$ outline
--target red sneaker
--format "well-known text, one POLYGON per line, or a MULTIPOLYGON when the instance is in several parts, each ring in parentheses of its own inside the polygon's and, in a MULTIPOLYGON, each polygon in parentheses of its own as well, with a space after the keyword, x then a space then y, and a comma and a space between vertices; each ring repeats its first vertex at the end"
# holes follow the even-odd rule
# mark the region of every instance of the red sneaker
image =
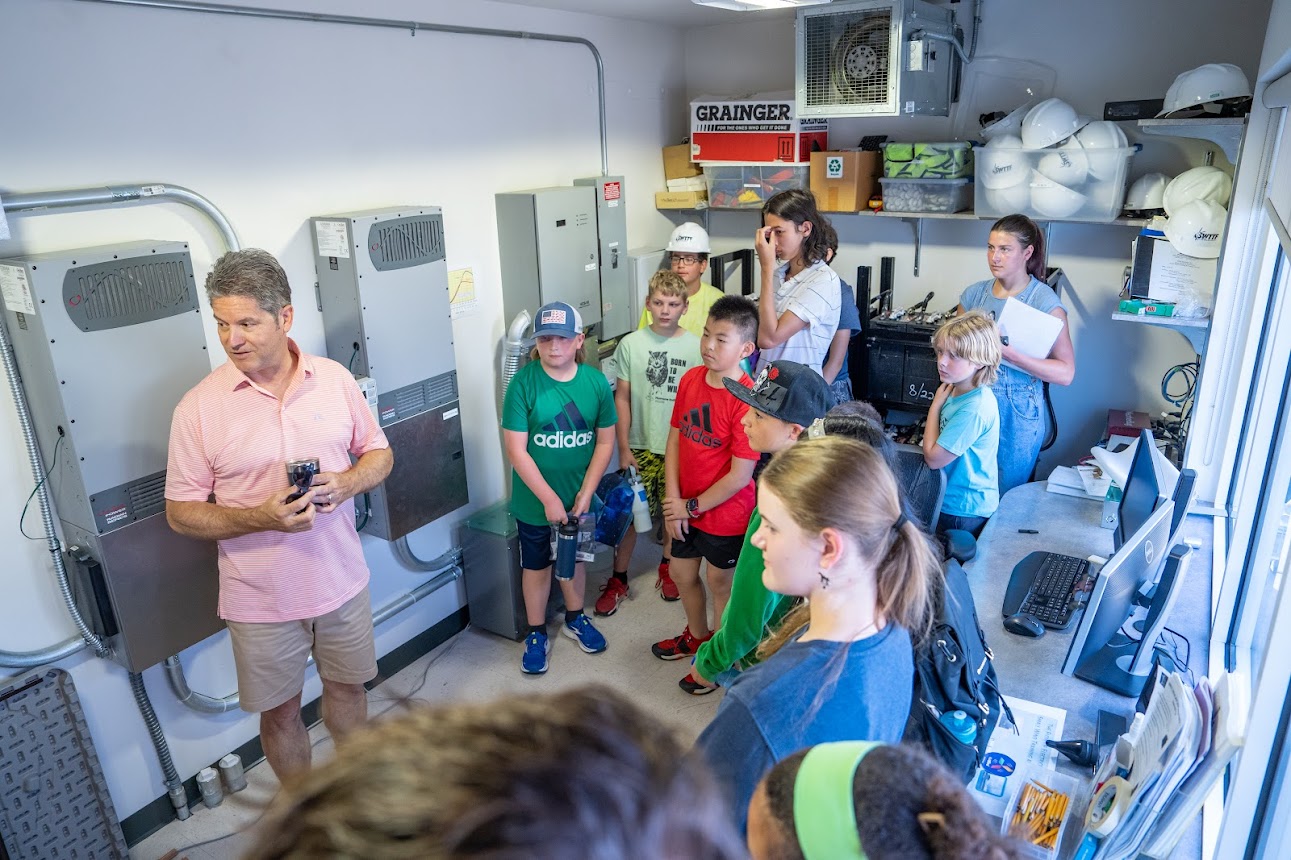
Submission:
POLYGON ((620 604, 627 596, 629 588, 627 583, 615 577, 611 576, 604 586, 602 586, 600 596, 594 604, 594 613, 599 616, 607 617, 615 614, 620 604))
POLYGON ((660 592, 661 596, 664 601, 672 602, 680 599, 680 594, 676 585, 670 576, 669 569, 669 562, 666 560, 661 562, 658 568, 658 578, 655 586, 660 592))
POLYGON ((687 626, 680 635, 674 638, 663 640, 652 645, 652 653, 660 659, 670 661, 694 656, 703 640, 698 639, 692 635, 687 626))
POLYGON ((694 678, 693 673, 690 673, 678 682, 682 691, 692 695, 705 695, 715 691, 718 686, 709 686, 702 684, 694 678))

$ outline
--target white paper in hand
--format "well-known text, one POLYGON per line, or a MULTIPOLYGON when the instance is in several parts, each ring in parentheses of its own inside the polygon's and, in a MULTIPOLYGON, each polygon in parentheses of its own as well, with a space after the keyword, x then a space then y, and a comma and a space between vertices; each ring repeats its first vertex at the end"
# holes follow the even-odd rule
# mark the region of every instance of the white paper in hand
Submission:
POLYGON ((1008 337, 1010 346, 1028 356, 1035 358, 1047 358, 1065 323, 1059 318, 1038 310, 1014 298, 1008 298, 997 322, 1002 334, 1008 337))

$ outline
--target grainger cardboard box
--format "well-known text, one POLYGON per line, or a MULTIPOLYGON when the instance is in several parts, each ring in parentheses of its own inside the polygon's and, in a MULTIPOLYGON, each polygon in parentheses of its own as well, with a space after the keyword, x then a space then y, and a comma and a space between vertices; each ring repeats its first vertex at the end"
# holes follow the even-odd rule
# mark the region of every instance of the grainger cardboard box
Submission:
POLYGON ((855 212, 867 209, 869 199, 876 191, 876 181, 882 170, 882 155, 875 151, 829 151, 810 153, 809 186, 816 198, 818 207, 823 211, 836 212, 855 212))
POLYGON ((697 162, 726 162, 749 163, 784 162, 807 163, 813 150, 828 149, 828 120, 823 118, 798 119, 792 93, 773 93, 735 100, 702 97, 691 102, 691 159, 697 162))
POLYGON ((708 196, 707 191, 700 190, 655 192, 655 208, 660 209, 694 209, 707 205, 708 196))

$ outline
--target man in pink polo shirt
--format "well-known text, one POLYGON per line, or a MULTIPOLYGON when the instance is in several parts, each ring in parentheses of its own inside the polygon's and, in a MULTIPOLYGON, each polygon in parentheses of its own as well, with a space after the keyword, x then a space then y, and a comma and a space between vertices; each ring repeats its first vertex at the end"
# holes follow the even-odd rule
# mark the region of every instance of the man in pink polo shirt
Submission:
POLYGON ((174 412, 170 438, 166 491, 168 522, 179 534, 219 542, 219 615, 226 620, 234 650, 241 708, 261 714, 261 738, 267 760, 280 778, 309 768, 311 747, 300 713, 306 662, 312 649, 323 685, 323 720, 337 740, 367 720, 365 683, 377 674, 368 584, 369 574, 355 527, 353 497, 380 484, 394 465, 388 443, 351 374, 335 361, 303 353, 288 336, 293 320, 290 287, 280 263, 264 250, 248 249, 222 255, 206 279, 206 289, 227 361, 186 394, 174 412), (318 458, 320 471, 307 493, 296 498, 285 467, 289 460, 318 458))

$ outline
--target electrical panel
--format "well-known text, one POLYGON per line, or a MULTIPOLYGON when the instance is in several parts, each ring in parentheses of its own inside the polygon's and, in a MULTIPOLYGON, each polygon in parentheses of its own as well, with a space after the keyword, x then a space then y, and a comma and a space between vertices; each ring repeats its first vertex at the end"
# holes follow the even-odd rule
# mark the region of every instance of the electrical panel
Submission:
POLYGON ((628 267, 630 280, 631 317, 633 328, 640 319, 648 296, 649 281, 656 272, 670 269, 669 253, 663 249, 646 247, 633 249, 628 252, 628 267))
POLYGON ((328 356, 359 376, 375 381, 377 418, 390 443, 396 464, 386 481, 371 492, 370 517, 364 531, 394 541, 469 502, 452 327, 442 210, 432 206, 406 206, 310 218, 318 286, 318 308, 322 312, 328 356))
MULTIPOLYGON (((216 615, 218 578, 215 543, 184 538, 169 528, 164 513, 168 441, 173 410, 184 395, 211 371, 188 245, 174 242, 142 242, 0 260, 6 322, 68 553, 69 574, 77 602, 90 625, 109 644, 115 660, 138 672, 216 633, 224 624, 216 615)), ((40 529, 38 517, 28 517, 28 528, 40 529)))
POLYGON ((795 74, 797 107, 799 117, 901 116, 913 115, 948 116, 953 83, 959 71, 955 48, 945 40, 956 38, 957 30, 950 10, 921 0, 837 0, 827 5, 800 8, 797 13, 795 74))
POLYGON ((597 197, 595 188, 583 185, 496 194, 496 201, 503 296, 504 320, 510 321, 523 309, 534 315, 539 307, 553 301, 566 302, 578 310, 585 328, 602 320, 599 270, 600 246, 597 230, 597 197))
POLYGON ((628 263, 626 213, 624 202, 624 181, 622 176, 600 176, 573 180, 576 186, 588 186, 594 188, 595 194, 600 259, 599 263, 601 310, 602 314, 600 340, 606 341, 635 330, 637 317, 631 315, 630 278, 628 263))

